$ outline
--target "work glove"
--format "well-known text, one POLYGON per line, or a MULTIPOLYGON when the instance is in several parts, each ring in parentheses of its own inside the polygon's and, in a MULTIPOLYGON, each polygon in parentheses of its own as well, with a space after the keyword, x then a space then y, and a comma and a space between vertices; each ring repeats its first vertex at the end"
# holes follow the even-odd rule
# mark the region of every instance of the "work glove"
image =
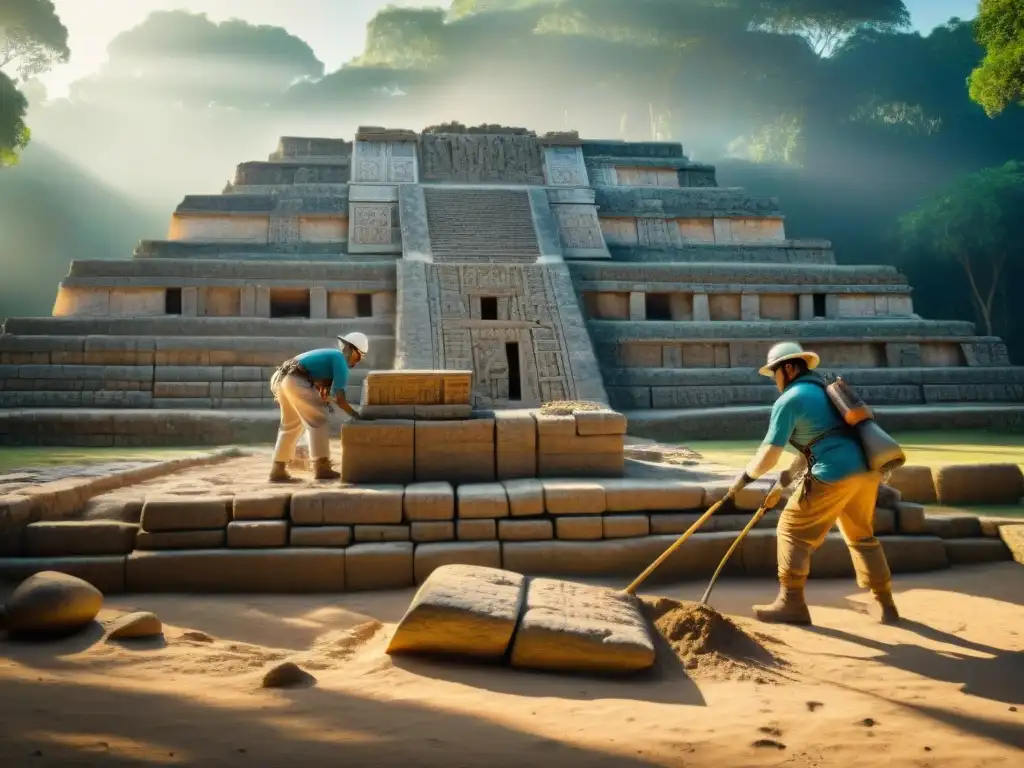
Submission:
POLYGON ((781 488, 789 488, 795 480, 797 475, 792 469, 785 469, 780 474, 778 483, 781 488))
POLYGON ((736 479, 730 487, 727 493, 727 498, 733 498, 741 491, 755 480, 745 471, 741 476, 736 479))

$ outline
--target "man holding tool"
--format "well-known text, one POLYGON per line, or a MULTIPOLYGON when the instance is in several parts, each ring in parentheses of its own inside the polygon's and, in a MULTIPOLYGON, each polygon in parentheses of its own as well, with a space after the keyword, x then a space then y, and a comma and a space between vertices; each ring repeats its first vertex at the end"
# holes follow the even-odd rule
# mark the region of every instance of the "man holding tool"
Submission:
POLYGON ((281 421, 274 452, 272 470, 269 478, 271 482, 290 482, 291 478, 287 471, 287 464, 293 458, 296 444, 303 430, 309 433, 310 455, 315 464, 314 472, 316 480, 333 480, 341 477, 330 465, 330 438, 327 426, 332 400, 354 420, 360 416, 347 401, 345 394, 350 369, 361 361, 368 351, 368 338, 360 332, 354 332, 338 338, 338 348, 319 349, 304 353, 283 363, 271 378, 271 390, 280 405, 281 421))
POLYGON ((755 616, 762 621, 776 623, 811 624, 811 619, 804 593, 812 553, 819 547, 836 521, 850 550, 858 585, 870 589, 881 608, 882 623, 894 623, 900 619, 891 590, 891 573, 883 551, 873 531, 875 509, 881 474, 869 471, 858 437, 845 425, 826 393, 824 382, 811 372, 820 364, 819 356, 792 341, 774 345, 759 373, 774 380, 781 394, 773 407, 769 429, 759 451, 730 489, 733 495, 775 467, 789 442, 802 454, 782 474, 781 485, 788 486, 801 474, 804 481, 782 511, 777 530, 777 552, 780 593, 772 605, 754 607, 755 616))

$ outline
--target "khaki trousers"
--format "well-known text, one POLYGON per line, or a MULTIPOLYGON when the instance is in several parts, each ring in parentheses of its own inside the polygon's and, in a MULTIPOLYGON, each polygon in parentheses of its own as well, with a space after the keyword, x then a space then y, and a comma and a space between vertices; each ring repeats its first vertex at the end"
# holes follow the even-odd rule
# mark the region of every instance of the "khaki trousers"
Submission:
POLYGON ((876 592, 891 590, 891 573, 881 546, 874 534, 874 515, 881 474, 872 472, 856 475, 834 483, 827 483, 814 479, 804 483, 786 505, 780 517, 777 532, 778 571, 780 584, 787 588, 803 589, 809 574, 811 554, 819 548, 832 526, 838 521, 839 529, 850 551, 858 585, 876 592))
POLYGON ((288 463, 294 456, 296 445, 304 429, 308 432, 310 456, 313 460, 330 457, 330 439, 328 425, 329 412, 317 389, 304 379, 293 375, 279 377, 275 375, 271 382, 271 389, 278 401, 281 413, 281 421, 275 447, 273 462, 288 463))

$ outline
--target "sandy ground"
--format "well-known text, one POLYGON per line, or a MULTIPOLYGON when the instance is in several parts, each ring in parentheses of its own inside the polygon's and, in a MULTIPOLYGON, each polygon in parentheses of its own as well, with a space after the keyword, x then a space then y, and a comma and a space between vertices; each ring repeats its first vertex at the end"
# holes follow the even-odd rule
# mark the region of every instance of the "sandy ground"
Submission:
MULTIPOLYGON (((758 681, 685 672, 674 656, 659 651, 658 670, 637 680, 611 681, 387 657, 382 650, 413 592, 284 597, 129 596, 109 599, 101 621, 128 610, 153 610, 165 621, 165 639, 128 645, 104 641, 101 626, 61 642, 31 645, 0 640, 0 766, 149 765, 260 766, 350 765, 355 766, 762 766, 1020 766, 1024 747, 1024 567, 1008 563, 901 578, 897 584, 905 625, 884 628, 864 612, 868 600, 849 581, 814 581, 810 587, 814 628, 769 627, 751 622, 749 605, 772 597, 774 585, 766 581, 725 581, 718 586, 711 602, 750 630, 768 634, 767 645, 786 665, 758 681), (262 670, 282 659, 294 660, 318 678, 313 688, 261 690, 262 670), (206 632, 213 642, 187 638, 186 630, 206 632)), ((696 601, 704 583, 657 588, 658 595, 696 601)))

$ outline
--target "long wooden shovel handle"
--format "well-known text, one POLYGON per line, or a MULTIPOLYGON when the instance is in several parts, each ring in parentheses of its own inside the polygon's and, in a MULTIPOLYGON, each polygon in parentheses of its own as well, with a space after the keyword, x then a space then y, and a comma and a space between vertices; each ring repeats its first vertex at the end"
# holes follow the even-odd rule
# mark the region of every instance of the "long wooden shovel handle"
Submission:
POLYGON ((731 498, 732 494, 727 493, 725 497, 713 505, 684 533, 670 546, 642 573, 624 590, 625 594, 634 595, 636 591, 654 571, 658 568, 693 534, 727 501, 731 498))

